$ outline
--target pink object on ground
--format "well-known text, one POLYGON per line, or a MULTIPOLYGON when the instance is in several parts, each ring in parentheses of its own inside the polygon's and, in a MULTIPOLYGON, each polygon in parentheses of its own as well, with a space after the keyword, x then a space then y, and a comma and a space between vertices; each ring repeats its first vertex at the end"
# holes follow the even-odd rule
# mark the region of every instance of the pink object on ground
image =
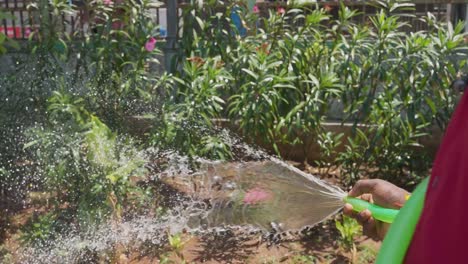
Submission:
POLYGON ((243 200, 244 203, 247 204, 255 204, 261 202, 263 202, 271 198, 272 196, 271 194, 266 191, 265 191, 258 187, 256 187, 254 188, 249 190, 246 194, 243 200))

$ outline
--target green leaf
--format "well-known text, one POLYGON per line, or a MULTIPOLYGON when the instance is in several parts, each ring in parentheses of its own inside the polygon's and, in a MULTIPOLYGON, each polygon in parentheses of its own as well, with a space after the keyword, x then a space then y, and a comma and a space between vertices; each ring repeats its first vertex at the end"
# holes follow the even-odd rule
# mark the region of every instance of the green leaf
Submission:
POLYGON ((8 46, 9 46, 17 50, 21 49, 20 48, 20 46, 18 42, 14 40, 10 39, 7 42, 8 46))
POLYGON ((428 105, 430 108, 433 114, 436 114, 437 112, 436 106, 435 105, 432 99, 428 97, 425 97, 425 100, 428 105))
POLYGON ((195 17, 197 21, 197 22, 201 29, 202 30, 204 29, 205 25, 205 24, 201 18, 197 16, 195 17))
POLYGON ((256 80, 260 79, 259 78, 259 76, 252 71, 248 69, 244 68, 241 70, 247 73, 251 76, 256 80))
POLYGON ((112 184, 114 184, 118 181, 119 177, 117 175, 111 174, 109 175, 107 175, 106 178, 110 180, 112 184))
POLYGON ((24 150, 31 147, 32 146, 37 144, 41 141, 39 140, 34 140, 32 141, 31 141, 27 143, 23 146, 23 150, 24 150))
POLYGON ((5 19, 12 20, 16 19, 14 15, 3 11, 0 8, 0 21, 1 21, 5 19))

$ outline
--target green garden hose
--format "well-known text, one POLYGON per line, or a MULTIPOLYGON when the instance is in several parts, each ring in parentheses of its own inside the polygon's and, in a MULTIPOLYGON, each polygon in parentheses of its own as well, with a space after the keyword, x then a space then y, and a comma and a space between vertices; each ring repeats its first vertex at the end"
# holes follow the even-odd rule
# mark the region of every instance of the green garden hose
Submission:
POLYGON ((399 210, 386 208, 376 205, 360 199, 348 196, 344 198, 345 202, 350 204, 353 206, 353 210, 359 212, 361 212, 367 209, 372 213, 372 217, 383 222, 390 223, 392 223, 395 218, 399 212, 399 210))

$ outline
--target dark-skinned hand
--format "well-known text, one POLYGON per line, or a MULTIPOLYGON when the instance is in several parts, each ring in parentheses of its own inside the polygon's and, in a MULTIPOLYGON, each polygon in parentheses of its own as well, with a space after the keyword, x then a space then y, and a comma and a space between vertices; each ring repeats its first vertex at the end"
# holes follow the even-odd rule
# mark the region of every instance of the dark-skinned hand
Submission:
MULTIPOLYGON (((367 180, 359 180, 351 190, 348 195, 352 197, 356 197, 386 208, 399 209, 403 206, 409 193, 403 189, 396 186, 386 181, 378 179, 371 179, 367 180)), ((364 234, 375 240, 382 240, 384 237, 390 225, 373 218, 369 210, 365 210, 359 213, 355 212, 351 204, 345 204, 344 211, 345 214, 354 218, 362 225, 364 234)))

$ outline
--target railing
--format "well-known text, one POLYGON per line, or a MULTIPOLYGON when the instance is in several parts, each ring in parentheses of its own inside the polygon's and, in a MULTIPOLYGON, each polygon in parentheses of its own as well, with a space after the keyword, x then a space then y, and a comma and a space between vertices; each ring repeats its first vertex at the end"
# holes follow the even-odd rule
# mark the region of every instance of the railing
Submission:
MULTIPOLYGON (((37 11, 32 11, 28 6, 31 0, 0 0, 0 10, 3 10, 12 16, 12 18, 5 18, 0 21, 0 32, 5 33, 8 37, 16 39, 27 39, 30 35, 38 26, 37 11)), ((74 15, 62 15, 59 22, 63 24, 63 31, 71 36, 79 37, 83 37, 91 30, 93 22, 89 20, 91 11, 85 4, 87 0, 68 0, 76 6, 74 15)), ((440 0, 432 0, 431 3, 420 3, 424 0, 418 0, 415 5, 415 11, 409 12, 415 16, 412 18, 404 18, 413 26, 405 30, 410 31, 424 30, 426 26, 419 18, 429 12, 433 13, 440 20, 454 19, 452 14, 448 15, 447 4, 440 0)), ((160 38, 166 37, 167 22, 166 13, 166 1, 157 1, 163 4, 148 11, 152 18, 160 27, 160 38)), ((366 4, 367 1, 350 1, 345 3, 360 11, 362 14, 354 18, 355 21, 361 23, 369 23, 368 17, 375 14, 375 8, 366 4)), ((321 6, 328 6, 332 15, 338 16, 338 1, 318 1, 317 4, 321 6)), ((260 7, 273 8, 285 4, 285 1, 257 1, 260 7)), ((183 6, 184 1, 178 1, 181 6, 183 6)), ((451 0, 452 3, 464 1, 451 0)))
MULTIPOLYGON (((9 37, 15 39, 27 39, 30 35, 38 26, 38 12, 27 7, 34 1, 26 0, 0 0, 0 10, 9 15, 9 17, 0 20, 0 32, 2 32, 9 37)), ((81 37, 87 34, 91 29, 93 23, 90 19, 92 10, 89 9, 82 0, 68 0, 75 6, 73 15, 62 15, 59 19, 59 23, 63 25, 62 29, 71 36, 81 37)), ((160 33, 159 37, 164 38, 166 34, 167 23, 166 14, 166 6, 164 2, 158 1, 162 4, 157 7, 151 8, 148 11, 154 22, 160 26, 160 33)))
MULTIPOLYGON (((441 21, 445 21, 451 17, 447 17, 447 4, 429 4, 425 3, 423 4, 415 4, 414 10, 405 12, 409 15, 413 15, 413 17, 408 16, 404 16, 399 19, 407 22, 411 27, 404 28, 403 30, 408 31, 418 31, 427 29, 427 25, 425 22, 421 21, 421 17, 425 16, 429 13, 432 13, 437 19, 441 21)), ((375 14, 375 8, 368 6, 364 5, 356 8, 364 14, 359 16, 355 17, 355 22, 365 23, 369 23, 369 16, 375 14)))
MULTIPOLYGON (((438 20, 447 21, 447 19, 454 20, 453 14, 448 15, 447 5, 448 4, 441 0, 426 1, 420 0, 418 1, 413 1, 415 7, 413 11, 405 11, 405 14, 412 15, 414 17, 402 17, 401 19, 408 22, 411 26, 405 29, 407 31, 417 31, 426 29, 427 25, 419 19, 424 16, 429 12, 433 14, 438 20)), ((359 11, 360 15, 353 18, 354 22, 365 24, 370 22, 369 17, 376 13, 376 8, 367 3, 371 1, 346 1, 345 4, 351 8, 359 11)), ((337 17, 340 3, 337 1, 321 1, 319 0, 315 3, 310 4, 307 6, 313 7, 316 5, 327 8, 332 16, 337 17)), ((285 1, 263 1, 258 4, 263 14, 266 15, 265 10, 279 7, 285 5, 285 1)), ((458 2, 454 0, 450 2, 458 2)), ((464 2, 460 0, 459 3, 464 2)))

